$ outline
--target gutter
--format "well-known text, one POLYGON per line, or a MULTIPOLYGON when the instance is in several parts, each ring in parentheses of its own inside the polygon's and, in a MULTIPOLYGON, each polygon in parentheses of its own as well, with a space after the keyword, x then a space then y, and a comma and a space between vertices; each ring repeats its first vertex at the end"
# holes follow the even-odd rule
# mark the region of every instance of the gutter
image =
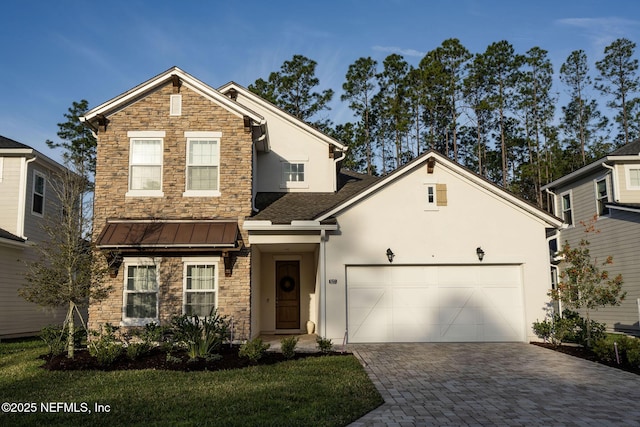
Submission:
POLYGON ((20 188, 18 204, 18 209, 16 234, 23 239, 28 240, 28 238, 24 235, 24 231, 26 212, 27 185, 28 179, 28 173, 29 169, 28 164, 33 162, 38 158, 34 155, 35 156, 21 163, 21 169, 19 188, 20 188))
POLYGON ((349 149, 346 146, 345 150, 341 151, 342 155, 342 156, 336 159, 334 159, 334 170, 332 174, 334 191, 338 191, 338 185, 337 181, 338 171, 338 163, 342 161, 346 156, 346 151, 349 149))
POLYGON ((272 224, 272 222, 268 220, 255 220, 257 221, 246 220, 243 224, 242 229, 249 231, 334 231, 338 229, 338 224, 322 224, 318 221, 293 221, 289 224, 272 224))

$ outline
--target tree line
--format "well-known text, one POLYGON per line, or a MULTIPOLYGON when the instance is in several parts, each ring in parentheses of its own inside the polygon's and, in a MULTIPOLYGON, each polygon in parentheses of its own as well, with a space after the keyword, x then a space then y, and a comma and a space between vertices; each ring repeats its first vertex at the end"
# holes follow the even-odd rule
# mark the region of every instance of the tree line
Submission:
POLYGON ((380 64, 370 57, 361 57, 348 66, 340 100, 346 102, 353 113, 354 121, 336 125, 329 120, 312 120, 327 108, 334 95, 333 89, 318 91, 319 80, 315 75, 316 61, 297 54, 265 79, 258 78, 248 89, 293 115, 317 127, 350 147, 344 167, 367 174, 384 175, 405 164, 428 149, 436 150, 494 182, 542 207, 541 186, 597 159, 640 136, 640 110, 638 61, 635 57, 635 43, 625 38, 617 39, 604 49, 604 53, 592 71, 586 53, 582 50, 572 51, 560 68, 558 76, 568 100, 557 112, 560 97, 553 87, 554 69, 545 49, 535 47, 519 54, 508 41, 493 42, 484 52, 473 54, 453 37, 425 54, 416 67, 410 64, 399 54, 390 54, 380 64), (598 100, 604 101, 612 118, 602 112, 598 100))

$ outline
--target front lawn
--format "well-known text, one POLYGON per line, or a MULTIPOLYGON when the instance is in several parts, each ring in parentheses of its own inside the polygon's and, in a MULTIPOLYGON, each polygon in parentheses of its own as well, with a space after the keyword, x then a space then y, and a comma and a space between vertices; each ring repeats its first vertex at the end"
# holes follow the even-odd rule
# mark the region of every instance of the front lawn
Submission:
POLYGON ((382 399, 358 362, 352 355, 305 358, 273 365, 217 372, 182 372, 154 370, 120 371, 47 371, 39 367, 44 363, 37 357, 47 351, 41 341, 27 341, 0 343, 0 401, 3 405, 0 415, 0 425, 25 426, 41 425, 58 426, 79 425, 104 426, 147 426, 160 425, 183 426, 343 426, 357 419, 382 403, 382 399), (8 408, 22 413, 7 413, 8 408), (29 410, 36 413, 23 413, 29 410))

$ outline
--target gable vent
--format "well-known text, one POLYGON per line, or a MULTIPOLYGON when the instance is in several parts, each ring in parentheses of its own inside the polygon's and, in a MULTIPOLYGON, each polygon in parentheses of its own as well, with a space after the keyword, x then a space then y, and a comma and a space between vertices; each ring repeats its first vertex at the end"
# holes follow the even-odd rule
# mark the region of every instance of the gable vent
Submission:
POLYGON ((179 116, 181 115, 182 105, 182 96, 179 94, 174 94, 170 96, 170 115, 173 116, 179 116))

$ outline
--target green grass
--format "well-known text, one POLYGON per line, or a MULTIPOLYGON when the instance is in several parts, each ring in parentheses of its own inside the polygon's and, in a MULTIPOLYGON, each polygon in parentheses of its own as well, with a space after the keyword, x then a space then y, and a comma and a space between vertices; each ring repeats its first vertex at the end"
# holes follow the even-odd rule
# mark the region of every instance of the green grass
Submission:
POLYGON ((180 372, 147 370, 102 372, 98 371, 50 372, 40 368, 42 361, 36 357, 46 352, 46 347, 38 341, 0 342, 0 402, 35 403, 38 411, 32 414, 0 412, 0 425, 23 426, 43 425, 54 426, 160 426, 343 426, 357 419, 382 403, 382 399, 356 359, 350 355, 308 358, 269 366, 260 366, 239 370, 212 372, 180 372), (75 413, 71 412, 45 413, 40 406, 49 402, 77 403, 80 410, 83 402, 92 413, 75 413), (109 413, 95 413, 94 408, 95 403, 109 406, 109 413))

